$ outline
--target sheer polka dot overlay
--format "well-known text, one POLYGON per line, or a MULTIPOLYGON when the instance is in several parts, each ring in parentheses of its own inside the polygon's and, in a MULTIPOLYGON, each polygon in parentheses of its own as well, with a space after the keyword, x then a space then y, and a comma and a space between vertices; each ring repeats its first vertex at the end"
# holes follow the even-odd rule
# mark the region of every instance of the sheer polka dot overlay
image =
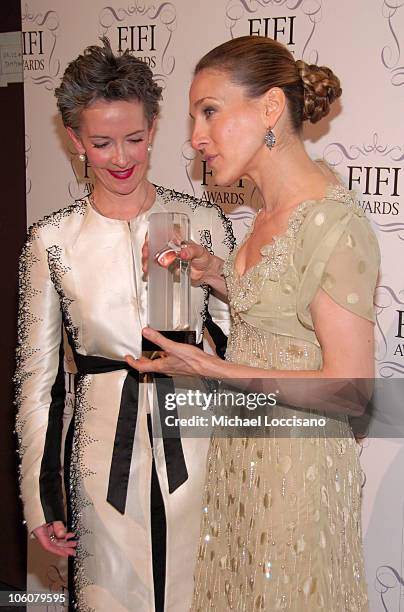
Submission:
MULTIPOLYGON (((321 433, 320 429, 311 437, 302 436, 300 428, 290 428, 296 437, 282 436, 275 428, 263 438, 231 438, 213 437, 209 453, 192 612, 254 611, 367 612, 368 607, 361 541, 361 473, 357 447, 348 423, 343 420, 332 424, 332 435, 321 433)), ((321 201, 300 207, 286 237, 279 237, 273 246, 262 250, 263 260, 243 279, 237 278, 231 258, 225 268, 232 312, 232 325, 226 358, 230 361, 266 368, 294 370, 321 368, 321 350, 316 340, 310 317, 310 304, 320 286, 341 306, 369 319, 373 317, 372 301, 379 259, 377 244, 364 214, 347 191, 337 186, 321 201)), ((286 417, 292 409, 276 405, 273 417, 286 417)))

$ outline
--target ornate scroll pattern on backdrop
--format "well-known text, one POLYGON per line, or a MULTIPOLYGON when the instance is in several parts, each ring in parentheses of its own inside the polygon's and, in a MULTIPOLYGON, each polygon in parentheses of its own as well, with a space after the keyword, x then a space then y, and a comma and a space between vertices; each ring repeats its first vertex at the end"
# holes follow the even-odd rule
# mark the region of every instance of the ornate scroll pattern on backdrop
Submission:
POLYGON ((382 15, 388 22, 389 33, 392 39, 390 43, 385 45, 381 52, 381 61, 385 68, 390 71, 391 77, 391 84, 394 86, 400 86, 404 85, 404 64, 400 65, 401 55, 400 39, 402 42, 404 35, 404 9, 400 15, 400 11, 404 6, 404 0, 383 0, 382 11, 382 15), (400 28, 400 32, 396 31, 400 28))
MULTIPOLYGON (((323 158, 329 165, 345 174, 340 167, 345 166, 363 157, 375 155, 379 158, 386 158, 395 164, 404 162, 404 147, 397 145, 385 145, 380 143, 378 133, 374 133, 370 144, 353 145, 347 145, 340 142, 332 142, 326 146, 323 152, 323 158)), ((371 219, 378 232, 396 235, 398 239, 404 241, 404 222, 397 222, 381 223, 371 219)))
POLYGON ((198 154, 196 150, 192 148, 191 142, 188 138, 184 143, 181 150, 181 162, 185 170, 188 186, 187 184, 187 189, 192 195, 197 197, 191 175, 192 170, 192 166, 198 154))
MULTIPOLYGON (((49 91, 53 91, 57 84, 61 66, 60 59, 57 57, 56 48, 60 25, 60 21, 58 13, 54 10, 50 10, 43 12, 31 12, 27 2, 22 11, 22 26, 23 32, 31 32, 36 33, 39 31, 45 32, 45 40, 40 41, 44 48, 38 61, 39 70, 35 68, 31 69, 26 63, 30 59, 27 59, 27 55, 23 55, 24 76, 24 80, 30 79, 36 85, 43 86, 49 91)), ((24 50, 26 50, 27 41, 24 41, 24 50)))
POLYGON ((244 237, 252 222, 252 221, 256 214, 256 210, 248 206, 240 206, 235 210, 227 214, 228 218, 231 220, 236 241, 236 244, 240 244, 244 237))
POLYGON ((393 610, 386 598, 386 594, 398 587, 401 589, 404 585, 403 577, 400 574, 394 567, 387 565, 382 565, 377 568, 375 579, 375 590, 379 593, 382 606, 381 610, 385 612, 395 612, 396 608, 393 610))
POLYGON ((111 27, 124 23, 132 17, 148 19, 152 21, 159 22, 165 29, 167 37, 162 50, 160 60, 157 65, 153 70, 156 81, 164 88, 166 83, 166 78, 172 74, 175 68, 175 56, 169 53, 169 48, 173 34, 177 26, 177 11, 175 5, 171 2, 164 2, 147 4, 136 0, 125 7, 107 6, 102 8, 99 14, 99 23, 101 34, 109 35, 111 27))
POLYGON ((395 336, 395 330, 387 327, 387 323, 391 318, 391 314, 404 309, 404 288, 397 293, 389 286, 384 284, 377 287, 375 298, 376 324, 376 361, 380 377, 385 378, 401 377, 404 376, 404 360, 394 359, 394 345, 398 345, 398 340, 395 336))
POLYGON ((311 25, 308 36, 303 45, 301 54, 301 58, 310 63, 317 63, 319 54, 317 49, 310 49, 309 45, 313 37, 317 24, 322 20, 322 4, 323 0, 229 0, 226 9, 226 27, 230 30, 231 38, 235 37, 234 29, 237 23, 247 14, 255 14, 263 8, 279 8, 283 7, 289 11, 295 11, 300 10, 308 19, 311 25))
POLYGON ((330 143, 325 149, 323 155, 325 160, 332 166, 336 166, 340 164, 344 158, 352 161, 358 159, 361 155, 366 156, 372 153, 376 153, 380 156, 386 156, 396 162, 404 161, 404 148, 397 145, 383 145, 379 143, 379 135, 374 132, 371 144, 353 145, 349 145, 347 148, 344 144, 337 142, 330 143))
POLYGON ((396 234, 397 238, 404 241, 404 223, 395 222, 393 223, 386 223, 384 224, 373 221, 374 225, 377 227, 380 232, 387 233, 392 233, 396 234))

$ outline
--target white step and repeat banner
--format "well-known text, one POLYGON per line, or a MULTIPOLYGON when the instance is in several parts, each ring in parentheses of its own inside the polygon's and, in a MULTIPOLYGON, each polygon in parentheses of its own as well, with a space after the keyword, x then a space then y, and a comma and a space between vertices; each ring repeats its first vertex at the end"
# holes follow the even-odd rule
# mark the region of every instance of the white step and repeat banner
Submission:
MULTIPOLYGON (((65 137, 57 112, 53 93, 68 62, 88 45, 97 43, 101 35, 107 34, 115 51, 129 51, 149 64, 164 89, 164 101, 153 149, 150 176, 153 181, 218 203, 233 219, 237 235, 242 236, 259 202, 250 185, 240 183, 224 190, 216 187, 210 171, 191 148, 189 140, 188 92, 193 66, 206 51, 229 38, 247 34, 270 36, 286 44, 296 57, 308 62, 329 65, 341 79, 344 96, 333 106, 330 118, 306 129, 305 143, 313 157, 326 159, 340 173, 348 186, 354 189, 378 236, 382 253, 382 267, 376 299, 377 317, 377 376, 383 379, 404 378, 404 142, 402 124, 404 93, 404 13, 404 0, 239 0, 174 0, 170 2, 146 0, 68 0, 22 0, 22 15, 26 116, 26 150, 28 219, 30 223, 47 213, 64 207, 91 190, 91 170, 82 163, 65 137)), ((393 428, 386 429, 386 437, 369 437, 363 442, 362 463, 366 479, 364 487, 364 534, 368 580, 372 611, 399 612, 404 594, 404 485, 404 444, 393 428)), ((39 563, 36 548, 32 545, 29 563, 29 590, 44 588, 54 590, 65 580, 65 568, 42 555, 39 563)), ((394 410, 403 410, 394 393, 377 397, 377 413, 384 415, 394 405, 394 410)))

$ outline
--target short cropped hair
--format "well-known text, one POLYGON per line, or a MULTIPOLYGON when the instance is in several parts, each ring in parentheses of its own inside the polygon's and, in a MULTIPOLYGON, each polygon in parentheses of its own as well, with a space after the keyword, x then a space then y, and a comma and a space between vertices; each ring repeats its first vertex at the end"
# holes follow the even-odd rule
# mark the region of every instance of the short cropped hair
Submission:
POLYGON ((145 115, 150 125, 159 111, 159 105, 162 89, 154 80, 152 71, 146 63, 134 57, 127 51, 120 55, 114 55, 108 38, 102 37, 102 46, 93 45, 88 47, 76 59, 69 63, 62 78, 60 86, 54 90, 58 108, 61 114, 64 126, 79 132, 81 112, 96 100, 115 101, 119 100, 126 101, 137 100, 143 104, 145 115))

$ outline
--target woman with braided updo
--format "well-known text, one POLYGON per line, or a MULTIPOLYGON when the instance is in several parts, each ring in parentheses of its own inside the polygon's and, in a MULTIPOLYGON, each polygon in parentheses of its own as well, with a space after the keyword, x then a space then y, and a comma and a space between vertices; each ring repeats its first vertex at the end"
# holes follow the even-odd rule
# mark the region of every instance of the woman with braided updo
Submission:
POLYGON ((277 404, 269 414, 291 428, 267 427, 260 438, 247 429, 232 438, 219 429, 211 439, 192 611, 197 612, 233 610, 363 612, 368 608, 361 539, 361 473, 358 448, 348 421, 347 388, 357 391, 373 376, 374 330, 373 298, 379 262, 378 244, 363 211, 331 171, 312 161, 305 150, 300 132, 305 119, 316 122, 327 114, 331 103, 342 94, 339 81, 331 70, 297 61, 282 44, 267 38, 246 36, 228 41, 209 52, 197 64, 190 94, 190 112, 194 121, 192 143, 213 170, 217 185, 232 185, 242 177, 253 180, 264 202, 241 246, 224 262, 197 245, 183 248, 180 255, 191 262, 194 279, 207 283, 217 292, 227 295, 233 320, 224 362, 195 348, 171 342, 149 328, 142 334, 162 347, 165 357, 154 361, 127 358, 130 364, 141 372, 197 374, 277 395, 277 404), (308 435, 300 424, 320 411, 328 426, 311 429, 308 435), (341 411, 337 418, 331 418, 330 408, 341 411), (334 395, 342 381, 344 394, 334 395))

